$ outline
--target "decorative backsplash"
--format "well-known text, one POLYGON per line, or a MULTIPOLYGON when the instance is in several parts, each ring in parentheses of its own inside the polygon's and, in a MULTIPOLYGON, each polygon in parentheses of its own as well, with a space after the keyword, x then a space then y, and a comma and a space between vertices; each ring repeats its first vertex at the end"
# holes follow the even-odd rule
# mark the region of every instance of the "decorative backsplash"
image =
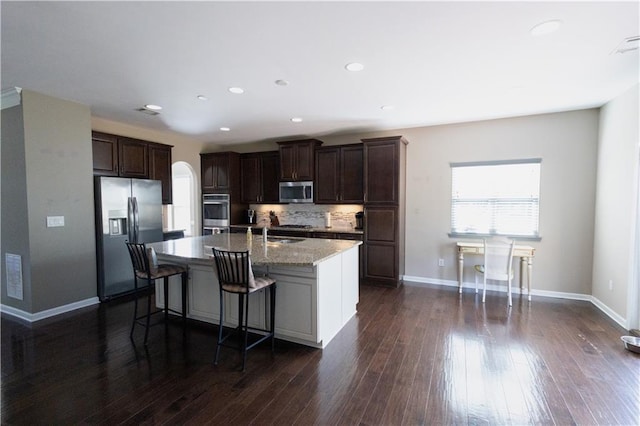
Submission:
POLYGON ((267 205, 258 204, 249 206, 256 211, 256 224, 269 223, 269 212, 273 211, 278 218, 281 225, 309 225, 313 227, 321 227, 325 226, 325 214, 328 212, 331 216, 332 227, 343 228, 356 227, 355 214, 363 210, 363 205, 319 205, 297 204, 267 205))

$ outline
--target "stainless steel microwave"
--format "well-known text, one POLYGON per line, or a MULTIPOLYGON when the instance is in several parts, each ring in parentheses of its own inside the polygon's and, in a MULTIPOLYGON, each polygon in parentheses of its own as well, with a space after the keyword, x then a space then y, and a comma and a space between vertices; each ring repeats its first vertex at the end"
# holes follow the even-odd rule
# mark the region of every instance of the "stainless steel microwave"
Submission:
POLYGON ((279 191, 279 201, 282 203, 313 203, 313 181, 301 181, 299 182, 280 182, 279 191))

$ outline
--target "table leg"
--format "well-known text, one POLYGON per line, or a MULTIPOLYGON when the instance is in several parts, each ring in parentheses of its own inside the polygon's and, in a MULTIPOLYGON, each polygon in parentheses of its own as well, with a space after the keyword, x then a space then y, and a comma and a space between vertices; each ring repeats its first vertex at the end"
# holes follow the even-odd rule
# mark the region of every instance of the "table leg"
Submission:
POLYGON ((526 258, 524 257, 520 257, 520 294, 523 294, 524 288, 524 278, 526 266, 526 258))
POLYGON ((463 252, 460 251, 458 254, 458 273, 459 289, 459 293, 462 293, 463 273, 464 261, 464 256, 463 252))
POLYGON ((528 300, 531 301, 531 288, 532 278, 533 258, 528 256, 527 261, 527 271, 528 277, 527 275, 528 293, 528 300))

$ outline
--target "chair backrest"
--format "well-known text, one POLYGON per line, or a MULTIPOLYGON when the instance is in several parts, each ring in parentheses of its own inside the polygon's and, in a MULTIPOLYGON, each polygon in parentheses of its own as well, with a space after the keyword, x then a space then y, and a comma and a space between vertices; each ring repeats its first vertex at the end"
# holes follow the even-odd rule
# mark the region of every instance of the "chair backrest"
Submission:
POLYGON ((149 256, 148 257, 149 251, 146 247, 144 243, 132 243, 126 242, 127 247, 130 255, 134 272, 147 273, 151 270, 149 256))
POLYGON ((487 279, 501 280, 505 281, 509 280, 512 274, 512 264, 513 252, 515 244, 515 240, 498 237, 484 239, 484 273, 487 279))
POLYGON ((239 286, 243 287, 247 290, 256 286, 254 277, 251 266, 250 255, 248 251, 231 251, 219 250, 214 247, 213 252, 214 257, 218 274, 218 278, 221 286, 239 286))

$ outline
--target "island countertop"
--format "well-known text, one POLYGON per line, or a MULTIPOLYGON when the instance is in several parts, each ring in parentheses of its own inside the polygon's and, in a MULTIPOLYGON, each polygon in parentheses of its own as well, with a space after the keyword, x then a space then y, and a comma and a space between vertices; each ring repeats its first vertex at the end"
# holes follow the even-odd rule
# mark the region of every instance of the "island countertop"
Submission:
MULTIPOLYGON (((308 266, 314 266, 336 255, 361 244, 361 241, 349 240, 307 238, 309 239, 286 237, 270 237, 267 243, 263 243, 262 235, 254 235, 251 239, 251 259, 253 265, 308 266)), ((247 238, 245 234, 225 233, 198 237, 191 237, 147 244, 147 247, 152 247, 160 257, 178 261, 184 260, 208 263, 213 264, 212 247, 234 251, 245 251, 248 247, 247 238)))

